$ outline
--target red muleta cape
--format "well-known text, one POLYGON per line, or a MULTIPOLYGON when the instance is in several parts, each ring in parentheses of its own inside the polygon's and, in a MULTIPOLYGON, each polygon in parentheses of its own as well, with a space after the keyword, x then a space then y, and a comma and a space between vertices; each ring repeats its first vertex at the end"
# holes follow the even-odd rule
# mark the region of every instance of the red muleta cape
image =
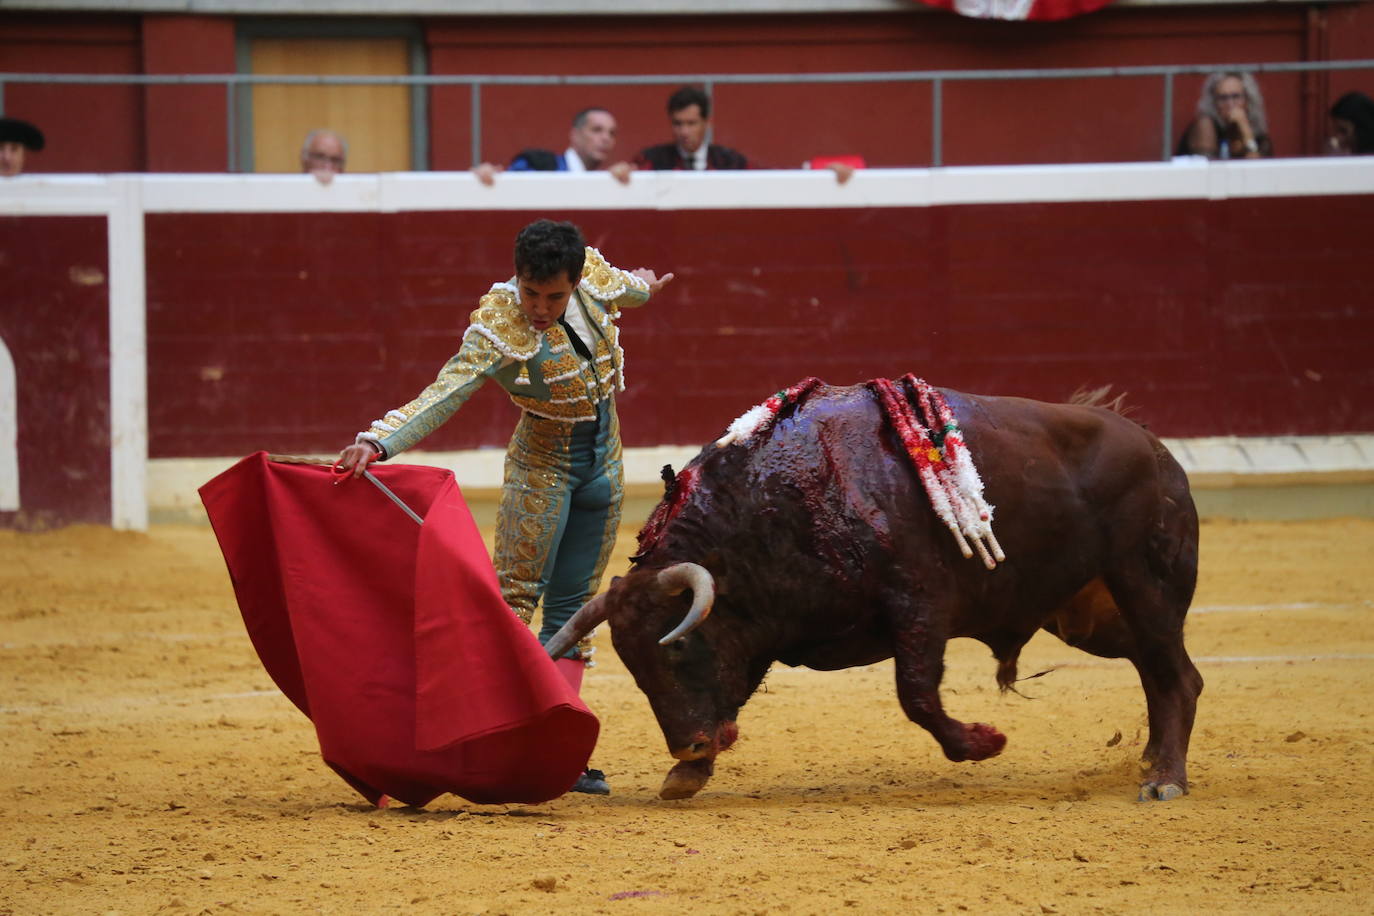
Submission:
POLYGON ((451 471, 407 465, 373 466, 372 473, 425 520, 419 526, 369 481, 351 478, 336 487, 328 467, 274 462, 259 451, 205 484, 199 491, 226 561, 248 634, 268 673, 283 692, 315 725, 324 760, 373 805, 386 795, 417 807, 448 791, 478 803, 539 803, 565 794, 583 770, 598 738, 599 723, 565 681, 533 635, 503 602, 489 555, 451 471))

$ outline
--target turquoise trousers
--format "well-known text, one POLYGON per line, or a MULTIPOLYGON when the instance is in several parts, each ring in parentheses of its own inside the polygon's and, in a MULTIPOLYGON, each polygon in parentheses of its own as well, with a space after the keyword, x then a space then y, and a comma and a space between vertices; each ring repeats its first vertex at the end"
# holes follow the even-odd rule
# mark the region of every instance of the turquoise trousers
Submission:
MULTIPOLYGON (((542 600, 541 642, 546 642, 599 588, 618 531, 623 497, 623 463, 618 420, 612 398, 599 404, 596 420, 571 424, 523 414, 510 443, 505 462, 503 492, 498 516, 495 563, 505 601, 528 624, 542 600)), ((588 645, 571 649, 566 657, 589 658, 588 645)))

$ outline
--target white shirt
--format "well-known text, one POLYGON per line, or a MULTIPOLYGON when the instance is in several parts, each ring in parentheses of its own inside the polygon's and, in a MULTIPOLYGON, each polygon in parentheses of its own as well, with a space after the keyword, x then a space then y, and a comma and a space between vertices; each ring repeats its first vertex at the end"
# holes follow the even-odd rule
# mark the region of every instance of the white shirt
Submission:
MULTIPOLYGON (((585 320, 581 306, 574 300, 570 300, 563 316, 569 326, 577 335, 590 352, 595 353, 594 344, 595 339, 585 320)), ((574 348, 574 355, 581 359, 574 348)))
POLYGON ((563 155, 564 160, 567 166, 567 171, 572 172, 586 172, 587 170, 578 153, 570 146, 563 155))
POLYGON ((691 168, 694 170, 706 170, 707 164, 708 142, 703 142, 694 153, 689 153, 680 146, 676 149, 680 157, 685 160, 689 159, 693 162, 691 168))

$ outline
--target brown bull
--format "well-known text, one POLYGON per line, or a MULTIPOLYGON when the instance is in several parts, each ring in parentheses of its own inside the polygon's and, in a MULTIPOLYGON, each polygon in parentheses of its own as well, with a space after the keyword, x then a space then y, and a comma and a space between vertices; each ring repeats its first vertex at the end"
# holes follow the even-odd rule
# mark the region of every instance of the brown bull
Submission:
POLYGON ((781 406, 771 424, 724 446, 707 445, 678 476, 641 536, 634 569, 582 609, 547 647, 555 658, 601 621, 610 621, 614 647, 649 700, 676 764, 659 792, 664 799, 690 797, 707 783, 717 755, 736 741, 736 716, 775 661, 829 671, 894 658, 898 697, 907 716, 930 732, 951 761, 978 760, 1000 753, 1006 738, 991 725, 960 723, 944 713, 939 693, 946 640, 967 636, 985 642, 999 662, 997 680, 1004 689, 1014 683, 1019 650, 1041 628, 1096 656, 1128 658, 1140 673, 1150 727, 1140 798, 1169 800, 1187 791, 1186 756, 1202 679, 1184 649, 1183 630, 1196 579, 1198 525, 1185 474, 1155 435, 1110 409, 943 391, 996 512, 996 538, 1006 558, 999 564, 967 559, 929 501, 890 415, 873 386, 833 387, 817 384, 781 406))

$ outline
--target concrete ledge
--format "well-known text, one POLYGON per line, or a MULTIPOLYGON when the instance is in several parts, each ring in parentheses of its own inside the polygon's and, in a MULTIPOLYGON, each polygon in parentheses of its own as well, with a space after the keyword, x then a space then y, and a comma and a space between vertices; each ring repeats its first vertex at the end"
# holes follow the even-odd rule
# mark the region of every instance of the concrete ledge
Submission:
MULTIPOLYGON (((1216 437, 1164 440, 1189 476, 1200 511, 1205 516, 1272 518, 1307 518, 1346 515, 1374 516, 1374 435, 1354 434, 1325 437, 1216 437)), ((206 520, 197 488, 241 459, 237 458, 151 459, 147 465, 150 520, 161 523, 206 520)), ((403 456, 403 462, 452 470, 481 523, 488 523, 500 491, 504 449, 490 448, 464 451, 413 451, 403 456)), ((661 468, 666 464, 678 470, 700 451, 700 446, 661 446, 625 449, 626 520, 643 518, 662 495, 661 468)))
POLYGON ((1324 471, 1272 473, 1251 473, 1247 474, 1227 473, 1192 472, 1188 475, 1191 488, 1195 491, 1247 488, 1296 486, 1357 486, 1374 484, 1374 470, 1324 471))
MULTIPOLYGON (((155 522, 204 521, 206 517, 198 495, 198 488, 242 459, 237 457, 151 459, 148 463, 149 518, 155 522)), ((503 473, 504 447, 459 451, 437 451, 417 450, 405 453, 400 462, 452 470, 464 494, 472 501, 495 501, 499 496, 503 473)), ((660 446, 624 450, 627 499, 644 499, 650 496, 655 503, 662 494, 661 468, 667 463, 678 470, 699 452, 700 446, 660 446)), ((319 455, 309 456, 331 461, 336 455, 319 455)))
POLYGON ((1284 482, 1286 477, 1296 475, 1310 483, 1314 475, 1335 475, 1332 482, 1349 482, 1368 481, 1374 474, 1374 434, 1349 434, 1330 436, 1232 437, 1209 437, 1186 439, 1164 439, 1165 444, 1188 473, 1195 486, 1208 485, 1203 482, 1215 479, 1216 485, 1229 486, 1260 482, 1267 477, 1278 483, 1284 482))

